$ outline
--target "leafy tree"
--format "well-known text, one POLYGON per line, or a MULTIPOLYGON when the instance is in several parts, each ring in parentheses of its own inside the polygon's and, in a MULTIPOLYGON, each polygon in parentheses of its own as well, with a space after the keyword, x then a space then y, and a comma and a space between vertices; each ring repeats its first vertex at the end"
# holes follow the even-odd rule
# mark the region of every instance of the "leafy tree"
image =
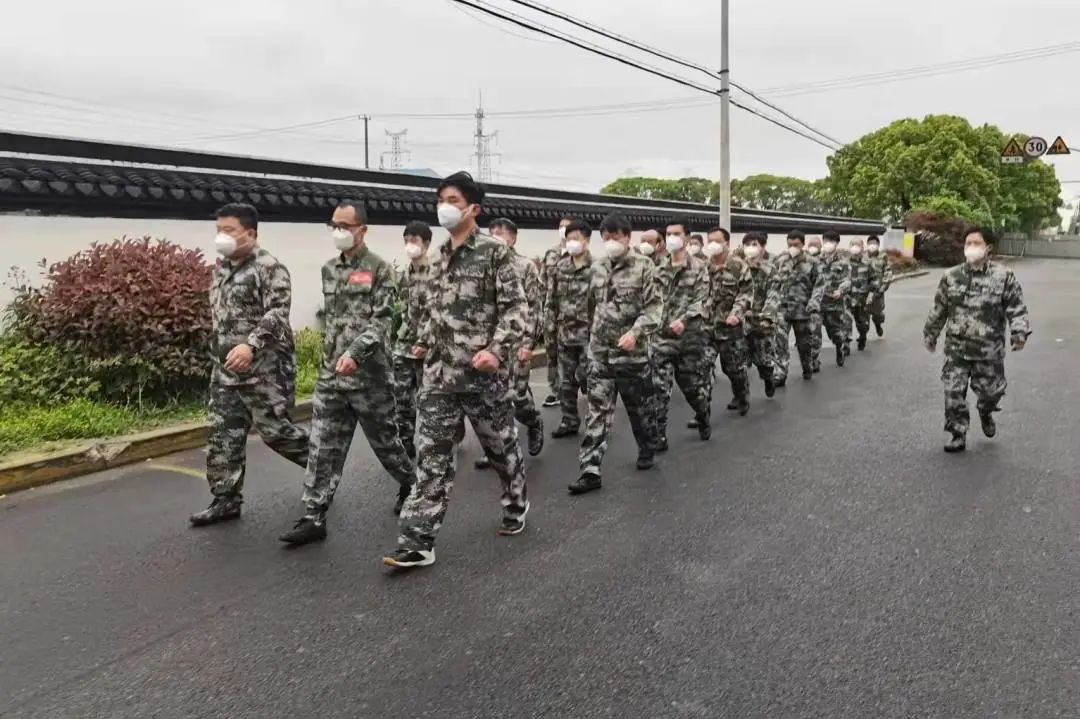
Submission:
POLYGON ((617 195, 621 196, 693 202, 715 205, 718 201, 718 184, 703 178, 692 177, 677 179, 666 179, 646 177, 619 178, 600 189, 601 194, 617 195))
POLYGON ((732 182, 732 200, 734 205, 757 209, 820 214, 824 212, 826 188, 820 181, 812 181, 799 178, 766 174, 757 174, 732 182))

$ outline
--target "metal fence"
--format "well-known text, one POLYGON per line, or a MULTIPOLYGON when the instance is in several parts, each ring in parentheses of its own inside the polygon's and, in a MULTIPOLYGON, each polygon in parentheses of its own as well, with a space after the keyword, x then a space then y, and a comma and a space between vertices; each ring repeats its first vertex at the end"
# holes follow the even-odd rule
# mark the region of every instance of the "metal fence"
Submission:
POLYGON ((1000 254, 1004 255, 1049 258, 1080 259, 1080 236, 1063 236, 1053 239, 1039 239, 1009 238, 1000 239, 995 249, 1000 254))

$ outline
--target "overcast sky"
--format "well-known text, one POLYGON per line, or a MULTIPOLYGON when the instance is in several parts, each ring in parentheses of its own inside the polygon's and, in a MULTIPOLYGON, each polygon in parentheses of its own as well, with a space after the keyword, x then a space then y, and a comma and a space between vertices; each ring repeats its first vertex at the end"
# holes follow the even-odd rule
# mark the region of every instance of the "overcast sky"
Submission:
MULTIPOLYGON (((471 163, 473 119, 387 118, 389 113, 472 113, 480 93, 489 113, 649 102, 660 111, 563 118, 489 118, 486 129, 498 132, 496 178, 510 183, 592 190, 621 175, 718 177, 719 108, 704 95, 574 48, 464 11, 448 0, 94 0, 5 2, 0 35, 0 128, 168 145, 363 166, 362 123, 353 120, 265 135, 221 136, 363 113, 371 114, 372 167, 388 146, 384 131, 408 130, 409 165, 449 172, 471 163), (684 109, 679 99, 698 104, 684 109)), ((861 0, 733 0, 732 78, 834 137, 847 141, 902 117, 951 112, 1013 132, 1064 136, 1074 147, 1080 145, 1080 95, 1074 90, 1080 52, 903 82, 793 94, 774 89, 1075 42, 1080 4, 1048 0, 912 0, 884 2, 861 0)), ((543 0, 548 4, 638 40, 711 66, 719 66, 719 2, 715 0, 543 0)), ((734 176, 765 172, 813 178, 825 176, 827 150, 733 108, 732 128, 734 176)), ((1080 180, 1080 153, 1056 161, 1060 180, 1080 180)), ((708 83, 708 78, 669 65, 664 69, 708 83)), ((507 0, 488 0, 504 8, 527 12, 507 0)), ((1068 197, 1080 193, 1080 184, 1065 186, 1068 197)))

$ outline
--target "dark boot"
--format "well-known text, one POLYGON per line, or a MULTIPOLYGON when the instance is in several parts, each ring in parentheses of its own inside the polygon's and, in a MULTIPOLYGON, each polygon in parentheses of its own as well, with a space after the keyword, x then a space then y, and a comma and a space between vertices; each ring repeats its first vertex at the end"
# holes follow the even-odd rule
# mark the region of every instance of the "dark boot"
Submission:
POLYGON ((996 423, 991 413, 984 413, 980 412, 981 427, 984 434, 987 438, 993 438, 996 434, 996 423))
POLYGON ((242 500, 238 498, 225 496, 215 496, 208 508, 189 517, 190 524, 195 527, 201 527, 228 521, 240 519, 242 500))
POLYGON ((535 425, 527 429, 527 449, 530 456, 537 456, 542 450, 544 446, 544 427, 542 419, 538 417, 535 425))
POLYGON ((601 489, 602 485, 600 476, 595 474, 583 474, 574 482, 567 486, 570 494, 575 495, 582 494, 601 489))
POLYGON ((837 344, 836 349, 836 363, 838 367, 843 367, 845 363, 845 354, 843 346, 837 344))
POLYGON ((963 452, 966 448, 966 437, 962 434, 956 434, 954 433, 949 441, 945 444, 944 451, 948 453, 954 453, 963 452))
POLYGON ((762 378, 764 383, 764 390, 767 398, 772 398, 775 394, 776 387, 773 378, 773 373, 771 369, 768 369, 764 374, 762 378))
POLYGON ((864 351, 866 347, 867 343, 867 335, 859 335, 857 342, 857 349, 860 351, 864 351))
POLYGON ((747 395, 742 395, 737 399, 738 405, 738 412, 740 416, 746 416, 750 409, 750 404, 749 399, 747 395))
POLYGON ((874 320, 874 324, 876 333, 878 337, 882 337, 884 333, 883 323, 877 320, 874 320))
POLYGON ((552 433, 552 437, 557 439, 577 435, 580 428, 563 421, 552 433))
POLYGON ((706 441, 711 438, 711 426, 709 422, 705 421, 699 421, 698 426, 699 436, 701 440, 706 441))
POLYGON ((647 470, 653 468, 655 465, 655 459, 653 455, 649 454, 639 454, 636 464, 636 468, 639 470, 647 470))
POLYGON ((732 411, 738 410, 740 406, 738 398, 733 397, 726 407, 727 410, 732 411))
POLYGON ((491 467, 491 463, 487 456, 483 455, 474 462, 474 467, 477 469, 487 469, 491 467))
POLYGON ((325 519, 325 514, 321 512, 314 512, 306 515, 294 523, 293 529, 279 536, 280 541, 295 546, 300 546, 312 542, 325 540, 327 533, 325 519))
POLYGON ((697 419, 693 419, 687 422, 687 429, 699 429, 699 424, 697 419))
POLYGON ((668 444, 668 440, 665 433, 660 435, 658 439, 657 439, 655 451, 657 453, 663 453, 667 452, 669 448, 668 444))

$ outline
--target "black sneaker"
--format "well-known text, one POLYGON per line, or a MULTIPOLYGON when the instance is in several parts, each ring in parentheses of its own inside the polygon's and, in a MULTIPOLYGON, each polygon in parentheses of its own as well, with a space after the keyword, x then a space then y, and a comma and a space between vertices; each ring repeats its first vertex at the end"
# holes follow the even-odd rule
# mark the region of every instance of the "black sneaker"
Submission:
POLYGON ((429 550, 408 550, 399 548, 390 554, 383 557, 383 561, 384 565, 399 569, 405 569, 417 567, 429 566, 435 563, 435 554, 433 549, 429 550))
POLYGON ((297 547, 311 542, 325 540, 327 533, 325 515, 320 513, 306 515, 295 522, 293 529, 281 535, 278 540, 297 547))
POLYGON ((726 409, 730 411, 734 411, 739 409, 739 399, 734 398, 727 404, 726 409))
POLYGON ((527 449, 530 456, 538 456, 543 449, 545 440, 544 435, 544 427, 542 419, 538 417, 536 425, 527 429, 527 449))
POLYGON ((655 453, 663 453, 667 452, 669 448, 668 444, 668 440, 665 433, 657 440, 656 444, 655 453))
POLYGON ((963 452, 966 448, 966 439, 964 434, 954 434, 944 447, 944 451, 948 453, 954 453, 963 452))
POLYGON ((859 337, 857 341, 857 347, 858 351, 864 351, 867 345, 867 339, 865 335, 859 337))
POLYGON ((697 420, 693 418, 693 420, 688 421, 687 426, 688 429, 697 429, 699 428, 699 424, 697 420))
POLYGON ((878 337, 882 337, 884 335, 884 331, 883 324, 879 322, 875 321, 874 326, 875 324, 875 330, 878 337))
POLYGON ((774 386, 777 388, 782 388, 786 387, 786 376, 778 378, 774 378, 774 386))
POLYGON ((706 441, 711 438, 711 425, 707 423, 699 423, 698 429, 699 431, 699 436, 701 440, 706 441))
MULTIPOLYGON (((763 379, 765 396, 768 398, 774 397, 776 388, 775 383, 771 374, 769 374, 763 379)), ((805 379, 805 372, 804 377, 805 379)))
POLYGON ((845 344, 843 348, 845 357, 847 357, 851 355, 850 343, 845 343, 845 344))
POLYGON ((992 415, 988 413, 984 414, 980 413, 981 426, 984 434, 987 438, 991 438, 995 437, 997 428, 996 427, 996 423, 992 415))
POLYGON ((239 519, 241 515, 242 499, 224 496, 215 496, 208 508, 189 517, 190 524, 195 527, 207 526, 218 523, 239 519))
POLYGON ((750 405, 749 401, 747 397, 743 397, 738 400, 738 412, 740 416, 746 416, 750 409, 750 405))
POLYGON ((846 355, 842 346, 836 346, 836 363, 838 367, 843 367, 845 363, 845 359, 846 355))
POLYGON ((515 517, 509 516, 504 516, 497 532, 499 536, 511 536, 519 534, 525 529, 525 521, 530 505, 526 502, 525 510, 520 515, 515 517))
POLYGON ((397 499, 393 508, 393 512, 395 516, 400 516, 404 504, 411 492, 411 486, 403 486, 399 488, 397 499))
POLYGON ((815 362, 812 370, 814 374, 820 373, 821 369, 821 367, 820 362, 815 362))
POLYGON ((549 407, 555 407, 560 405, 560 401, 558 397, 553 394, 549 394, 543 401, 542 406, 546 408, 549 407))
POLYGON ((579 428, 565 423, 560 423, 560 425, 551 433, 553 438, 557 439, 567 437, 578 435, 579 428))
POLYGON ((813 379, 813 370, 803 370, 802 375, 803 379, 808 381, 813 379))
POLYGON ((636 468, 643 471, 645 470, 652 469, 656 464, 654 455, 639 455, 639 456, 636 462, 636 468))
POLYGON ((601 489, 602 485, 600 476, 595 474, 583 474, 574 482, 567 486, 570 494, 575 495, 583 494, 601 489))
POLYGON ((491 463, 487 456, 485 455, 477 459, 474 463, 474 467, 478 469, 487 469, 491 467, 491 463))

